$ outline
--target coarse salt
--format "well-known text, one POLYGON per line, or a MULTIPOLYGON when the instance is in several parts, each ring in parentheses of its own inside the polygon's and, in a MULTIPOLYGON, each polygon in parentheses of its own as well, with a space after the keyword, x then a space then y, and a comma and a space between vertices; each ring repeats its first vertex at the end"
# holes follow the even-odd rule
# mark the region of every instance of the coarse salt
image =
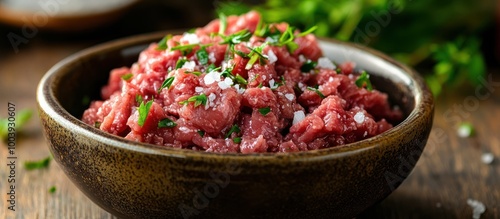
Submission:
POLYGON ((200 43, 200 41, 197 35, 193 33, 184 33, 182 39, 183 40, 187 41, 189 45, 190 44, 196 44, 200 43))
POLYGON ((486 209, 484 204, 481 202, 473 199, 469 199, 468 198, 467 203, 473 209, 473 213, 472 218, 474 219, 478 219, 480 218, 482 213, 484 213, 486 209))
POLYGON ((289 93, 285 94, 285 96, 289 101, 293 101, 293 100, 295 96, 292 94, 289 93))
POLYGON ((193 61, 187 61, 189 62, 185 62, 182 67, 184 69, 191 71, 193 71, 196 65, 197 64, 193 61))
POLYGON ((365 116, 363 112, 357 112, 354 117, 355 122, 359 124, 362 124, 365 120, 365 116))
POLYGON ((323 68, 332 70, 336 68, 336 66, 332 63, 330 59, 326 57, 322 57, 318 59, 317 66, 323 68))
POLYGON ((230 87, 233 83, 233 82, 230 78, 226 77, 223 81, 218 82, 218 86, 223 90, 224 90, 230 87))
POLYGON ((195 87, 195 92, 200 93, 203 91, 203 87, 195 87))
POLYGON ((494 160, 494 155, 491 153, 483 153, 481 157, 482 162, 486 164, 491 164, 494 160))
POLYGON ((207 85, 209 85, 217 81, 217 82, 220 81, 220 73, 216 71, 213 71, 209 72, 209 73, 205 75, 204 79, 204 83, 207 85))
POLYGON ((269 80, 269 86, 271 89, 275 89, 278 88, 278 84, 275 83, 274 79, 270 79, 272 80, 269 80))
POLYGON ((294 116, 292 124, 294 125, 300 122, 305 119, 305 115, 304 111, 296 111, 295 113, 294 111, 294 116))
POLYGON ((210 52, 208 56, 209 59, 211 63, 215 63, 216 62, 216 58, 214 52, 210 52))
POLYGON ((270 62, 271 64, 276 62, 278 59, 274 52, 272 52, 274 51, 270 49, 268 52, 268 56, 267 54, 269 60, 269 64, 270 62))

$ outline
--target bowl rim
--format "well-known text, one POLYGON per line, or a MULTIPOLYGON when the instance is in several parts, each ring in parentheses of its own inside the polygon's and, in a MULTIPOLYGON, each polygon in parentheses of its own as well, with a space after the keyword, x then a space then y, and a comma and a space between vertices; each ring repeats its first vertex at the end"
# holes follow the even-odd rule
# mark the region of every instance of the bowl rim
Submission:
POLYGON ((375 136, 355 142, 339 146, 315 150, 284 153, 273 153, 269 152, 248 154, 236 153, 217 153, 162 146, 129 140, 100 130, 85 123, 68 112, 62 107, 51 89, 51 84, 59 74, 64 74, 67 67, 77 63, 83 57, 91 56, 102 52, 141 45, 155 42, 168 34, 178 34, 186 30, 176 30, 162 31, 130 36, 99 44, 80 51, 61 60, 47 71, 41 79, 37 87, 36 96, 39 108, 62 126, 74 132, 95 140, 117 148, 148 154, 180 158, 221 158, 238 160, 247 158, 267 160, 272 159, 286 160, 292 162, 301 162, 305 161, 329 159, 350 156, 379 147, 385 140, 383 139, 397 137, 397 133, 405 129, 411 128, 413 121, 420 119, 422 114, 432 116, 434 109, 433 96, 423 79, 416 71, 381 52, 363 45, 326 38, 318 37, 319 42, 336 44, 358 50, 363 53, 367 53, 402 70, 404 74, 410 81, 410 85, 404 84, 414 95, 415 106, 404 120, 392 128, 375 136), (431 107, 425 107, 426 103, 431 107))

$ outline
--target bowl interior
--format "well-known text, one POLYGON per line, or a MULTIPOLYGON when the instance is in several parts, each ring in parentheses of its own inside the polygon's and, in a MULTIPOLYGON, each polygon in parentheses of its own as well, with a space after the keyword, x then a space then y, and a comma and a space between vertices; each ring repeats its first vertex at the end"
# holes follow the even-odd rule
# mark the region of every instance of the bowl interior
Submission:
MULTIPOLYGON (((100 94, 101 87, 106 84, 109 77, 109 73, 112 69, 124 66, 129 66, 137 61, 138 55, 144 49, 152 42, 160 40, 164 34, 160 33, 134 39, 130 39, 92 48, 84 51, 77 59, 70 57, 67 63, 63 64, 63 69, 59 72, 65 72, 52 85, 54 96, 64 109, 77 119, 81 118, 84 110, 88 107, 91 100, 101 99, 100 94)), ((332 40, 322 39, 320 43, 325 55, 331 59, 336 63, 342 63, 346 61, 351 61, 356 63, 356 70, 365 70, 371 75, 370 79, 373 85, 379 90, 389 95, 389 100, 391 104, 399 106, 406 117, 410 114, 415 107, 415 96, 418 92, 410 76, 405 73, 409 69, 403 69, 386 56, 375 51, 363 51, 364 48, 353 47, 351 45, 332 40)))

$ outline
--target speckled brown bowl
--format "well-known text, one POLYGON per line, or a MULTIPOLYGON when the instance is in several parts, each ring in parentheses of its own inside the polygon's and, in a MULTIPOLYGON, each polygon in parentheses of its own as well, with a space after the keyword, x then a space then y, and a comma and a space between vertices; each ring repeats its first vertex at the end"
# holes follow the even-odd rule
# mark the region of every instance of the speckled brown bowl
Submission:
POLYGON ((70 179, 90 198, 97 204, 114 215, 127 218, 185 218, 189 217, 212 218, 351 218, 388 196, 410 173, 424 148, 432 125, 433 115, 433 98, 420 76, 413 70, 380 53, 364 47, 331 40, 320 40, 325 55, 337 62, 349 60, 357 63, 357 68, 364 69, 370 72, 372 82, 378 89, 388 93, 391 102, 400 106, 406 116, 405 120, 383 134, 358 142, 339 147, 314 151, 285 154, 217 154, 162 147, 130 141, 101 131, 80 121, 83 110, 87 107, 88 99, 98 99, 100 89, 106 82, 111 69, 132 64, 137 58, 138 53, 151 42, 160 40, 166 33, 156 33, 119 40, 90 48, 65 59, 52 68, 41 80, 37 92, 40 116, 50 148, 56 160, 70 179))

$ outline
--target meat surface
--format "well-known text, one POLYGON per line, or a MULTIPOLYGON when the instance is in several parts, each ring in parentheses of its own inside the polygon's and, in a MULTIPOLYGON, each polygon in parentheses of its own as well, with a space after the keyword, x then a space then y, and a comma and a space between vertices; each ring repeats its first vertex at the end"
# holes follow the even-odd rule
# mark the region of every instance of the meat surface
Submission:
POLYGON ((145 50, 141 52, 136 63, 129 67, 121 67, 111 71, 108 83, 101 89, 102 99, 93 101, 82 117, 83 121, 102 130, 131 140, 164 146, 219 153, 238 153, 291 152, 313 150, 332 147, 357 141, 377 135, 391 128, 403 119, 402 112, 388 102, 387 94, 369 88, 369 81, 361 81, 361 71, 357 71, 354 63, 347 62, 337 66, 324 56, 314 34, 304 34, 285 23, 260 25, 260 14, 253 11, 240 16, 228 16, 225 24, 217 19, 191 33, 167 37, 163 42, 153 43, 145 50))

